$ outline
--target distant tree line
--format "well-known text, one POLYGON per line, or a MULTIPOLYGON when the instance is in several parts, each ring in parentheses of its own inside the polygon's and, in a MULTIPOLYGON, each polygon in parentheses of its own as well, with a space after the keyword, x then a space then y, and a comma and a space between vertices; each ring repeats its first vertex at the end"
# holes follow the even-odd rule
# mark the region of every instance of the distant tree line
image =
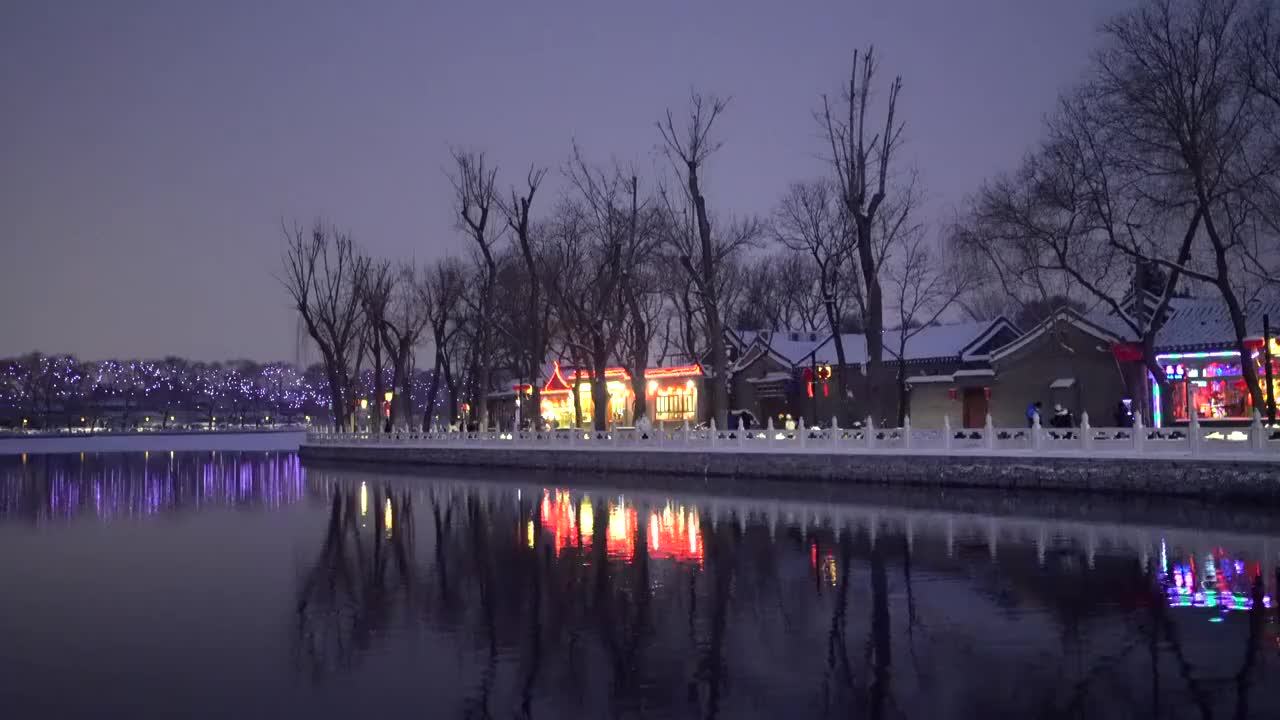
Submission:
MULTIPOLYGON (((25 419, 28 428, 133 427, 148 421, 161 427, 196 421, 218 425, 300 422, 308 416, 327 419, 330 394, 323 366, 319 364, 304 369, 288 363, 259 363, 251 361, 201 362, 172 356, 157 360, 116 360, 82 361, 70 355, 47 355, 37 352, 0 360, 0 423, 19 428, 25 419)), ((372 403, 375 413, 382 397, 373 395, 376 382, 371 369, 361 372, 353 386, 354 391, 372 403)), ((414 377, 413 392, 420 406, 430 379, 422 372, 414 377)))

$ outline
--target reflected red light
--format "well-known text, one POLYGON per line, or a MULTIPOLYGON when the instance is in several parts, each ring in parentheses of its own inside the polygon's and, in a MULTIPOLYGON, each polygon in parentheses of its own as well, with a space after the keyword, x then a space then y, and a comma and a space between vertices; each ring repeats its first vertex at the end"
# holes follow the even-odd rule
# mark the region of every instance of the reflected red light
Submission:
POLYGON ((686 510, 683 506, 675 507, 669 504, 661 511, 654 511, 650 513, 648 525, 648 544, 650 556, 659 559, 668 559, 688 561, 695 560, 701 562, 703 554, 700 533, 700 523, 696 509, 686 510))

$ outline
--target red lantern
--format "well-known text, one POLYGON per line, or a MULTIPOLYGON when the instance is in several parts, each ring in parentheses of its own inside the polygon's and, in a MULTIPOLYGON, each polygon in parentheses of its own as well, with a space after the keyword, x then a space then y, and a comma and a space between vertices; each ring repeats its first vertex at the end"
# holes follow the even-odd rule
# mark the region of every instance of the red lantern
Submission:
POLYGON ((986 399, 989 400, 991 399, 991 388, 989 387, 984 387, 984 394, 986 399))
POLYGON ((948 389, 948 395, 950 400, 953 401, 957 400, 958 392, 957 388, 952 387, 948 389))

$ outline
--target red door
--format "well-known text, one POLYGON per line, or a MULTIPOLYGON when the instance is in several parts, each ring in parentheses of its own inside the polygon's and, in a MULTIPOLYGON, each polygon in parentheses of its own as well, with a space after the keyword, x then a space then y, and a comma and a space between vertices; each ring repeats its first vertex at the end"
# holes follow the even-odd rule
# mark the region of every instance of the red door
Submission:
POLYGON ((963 427, 968 428, 982 428, 985 424, 985 418, 988 412, 988 400, 984 388, 964 388, 963 393, 963 427))

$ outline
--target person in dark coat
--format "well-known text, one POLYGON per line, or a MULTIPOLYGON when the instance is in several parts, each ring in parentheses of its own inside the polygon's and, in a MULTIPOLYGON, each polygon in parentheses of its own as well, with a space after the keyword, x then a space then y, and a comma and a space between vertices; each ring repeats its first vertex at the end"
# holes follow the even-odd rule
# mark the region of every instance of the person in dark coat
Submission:
POLYGON ((1133 416, 1127 405, 1122 401, 1118 402, 1115 412, 1114 419, 1115 427, 1131 427, 1133 423, 1133 416))

